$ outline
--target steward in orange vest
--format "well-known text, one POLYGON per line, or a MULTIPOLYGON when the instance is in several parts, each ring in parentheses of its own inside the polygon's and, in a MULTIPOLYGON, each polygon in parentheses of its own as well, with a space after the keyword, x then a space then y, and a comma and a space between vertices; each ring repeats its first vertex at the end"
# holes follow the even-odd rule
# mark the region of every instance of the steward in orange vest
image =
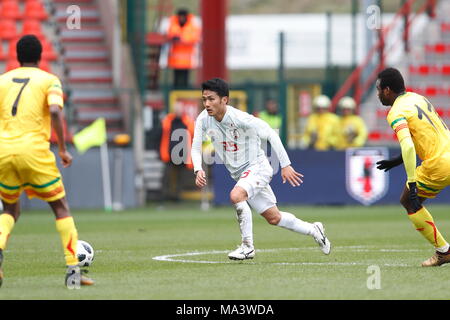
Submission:
POLYGON ((174 73, 174 85, 177 87, 186 87, 188 84, 188 80, 189 70, 196 68, 197 64, 196 57, 196 48, 197 44, 200 40, 201 34, 201 28, 196 24, 195 19, 193 14, 189 14, 186 9, 179 9, 176 15, 170 17, 169 27, 167 32, 167 36, 170 42, 170 46, 168 58, 168 67, 175 70, 174 73))
POLYGON ((186 115, 178 115, 175 113, 170 113, 162 120, 162 133, 160 145, 160 157, 163 162, 168 163, 172 163, 176 165, 185 164, 188 169, 193 169, 192 159, 190 153, 193 135, 194 133, 194 121, 186 115), (172 159, 171 154, 174 147, 181 143, 185 144, 179 149, 183 151, 175 154, 181 158, 179 159, 172 159), (177 129, 184 129, 187 134, 183 134, 182 137, 178 136, 172 137, 172 133, 177 129), (171 140, 175 138, 175 142, 171 140))
POLYGON ((196 45, 200 40, 200 28, 196 23, 194 19, 194 15, 187 12, 187 10, 179 10, 177 15, 171 16, 169 26, 167 37, 172 41, 172 44, 169 53, 168 67, 175 69, 191 69, 196 67, 194 53, 196 45))

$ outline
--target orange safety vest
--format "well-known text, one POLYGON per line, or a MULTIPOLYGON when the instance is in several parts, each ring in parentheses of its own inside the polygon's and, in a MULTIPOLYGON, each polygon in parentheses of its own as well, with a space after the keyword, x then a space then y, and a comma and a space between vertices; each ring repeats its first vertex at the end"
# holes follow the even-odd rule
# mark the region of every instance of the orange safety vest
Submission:
MULTIPOLYGON (((175 114, 171 113, 164 118, 162 122, 162 134, 160 146, 160 156, 162 161, 166 163, 170 162, 170 143, 172 123, 176 116, 175 114)), ((183 115, 181 119, 183 123, 186 127, 188 131, 188 136, 186 149, 187 153, 186 162, 185 164, 188 169, 193 169, 193 165, 190 152, 194 133, 194 123, 187 115, 183 115)))
POLYGON ((168 59, 168 67, 175 69, 192 69, 196 67, 196 61, 194 53, 195 53, 196 45, 200 40, 200 35, 201 31, 199 26, 196 25, 193 14, 188 14, 186 23, 182 28, 179 24, 177 15, 171 17, 167 34, 168 38, 178 37, 181 39, 177 42, 171 42, 168 59))

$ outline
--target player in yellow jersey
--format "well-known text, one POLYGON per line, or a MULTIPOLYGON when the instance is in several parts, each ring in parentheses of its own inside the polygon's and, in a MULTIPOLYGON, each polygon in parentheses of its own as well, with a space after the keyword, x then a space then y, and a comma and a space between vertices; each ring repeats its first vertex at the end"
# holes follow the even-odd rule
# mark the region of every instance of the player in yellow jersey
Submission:
POLYGON ((39 62, 41 58, 42 46, 39 40, 33 35, 26 35, 19 40, 16 47, 17 57, 21 67, 15 69, 0 76, 0 196, 3 206, 3 212, 0 216, 0 286, 3 279, 1 264, 6 244, 12 230, 20 215, 19 197, 22 191, 26 192, 29 198, 35 197, 48 202, 56 217, 56 228, 60 235, 64 252, 67 268, 65 283, 68 288, 75 288, 79 285, 92 285, 94 281, 81 274, 82 270, 77 266, 78 260, 76 255, 78 234, 66 200, 64 187, 60 173, 56 165, 56 159, 50 148, 49 140, 51 127, 55 128, 58 144, 58 152, 64 168, 72 164, 72 157, 66 148, 63 131, 63 93, 60 81, 57 77, 38 68, 39 62))
POLYGON ((429 101, 424 96, 411 92, 406 92, 403 77, 397 69, 387 68, 379 73, 376 85, 379 99, 384 106, 391 106, 387 118, 389 124, 395 132, 401 146, 401 155, 396 158, 377 162, 378 169, 387 171, 403 163, 407 174, 407 184, 402 193, 400 202, 406 210, 410 219, 415 227, 435 248, 436 252, 432 257, 422 263, 423 267, 438 266, 450 262, 450 254, 449 245, 439 231, 430 213, 422 204, 427 198, 434 198, 439 192, 450 184, 450 132, 429 101), (416 168, 416 154, 422 161, 421 165, 416 168))

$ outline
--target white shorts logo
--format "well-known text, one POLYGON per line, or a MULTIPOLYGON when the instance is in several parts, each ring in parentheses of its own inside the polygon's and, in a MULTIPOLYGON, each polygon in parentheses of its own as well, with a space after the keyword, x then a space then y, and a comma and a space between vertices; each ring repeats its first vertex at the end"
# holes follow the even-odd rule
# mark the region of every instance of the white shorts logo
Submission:
POLYGON ((375 163, 388 158, 388 152, 387 148, 350 148, 346 150, 346 187, 347 191, 351 197, 365 205, 368 206, 382 198, 388 192, 388 173, 377 169, 375 163))

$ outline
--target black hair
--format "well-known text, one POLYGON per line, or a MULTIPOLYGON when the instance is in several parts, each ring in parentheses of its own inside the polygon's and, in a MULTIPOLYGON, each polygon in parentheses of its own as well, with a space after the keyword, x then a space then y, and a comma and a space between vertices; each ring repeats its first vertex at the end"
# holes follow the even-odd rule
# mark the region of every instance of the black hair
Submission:
POLYGON ((181 8, 177 10, 177 15, 181 15, 186 16, 189 14, 189 10, 185 8, 181 8))
POLYGON ((218 78, 213 78, 202 83, 202 92, 206 90, 209 90, 217 93, 219 97, 229 97, 229 87, 227 82, 222 79, 218 78))
POLYGON ((377 78, 381 80, 380 81, 379 84, 381 89, 388 87, 395 93, 402 93, 406 91, 404 80, 399 70, 398 70, 394 68, 386 68, 379 73, 377 78))
POLYGON ((42 45, 39 39, 34 35, 25 35, 19 39, 16 46, 17 58, 20 64, 27 63, 38 63, 41 59, 42 49, 42 45))

